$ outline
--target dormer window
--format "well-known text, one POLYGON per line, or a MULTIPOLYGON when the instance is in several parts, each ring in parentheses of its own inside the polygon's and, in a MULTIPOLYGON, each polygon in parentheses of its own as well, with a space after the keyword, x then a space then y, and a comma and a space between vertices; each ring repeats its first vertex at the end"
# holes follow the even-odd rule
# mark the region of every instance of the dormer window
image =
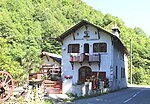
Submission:
POLYGON ((107 52, 107 44, 105 43, 94 43, 93 46, 93 52, 107 52))
POLYGON ((80 47, 80 45, 78 44, 69 44, 68 47, 68 53, 79 53, 80 47))

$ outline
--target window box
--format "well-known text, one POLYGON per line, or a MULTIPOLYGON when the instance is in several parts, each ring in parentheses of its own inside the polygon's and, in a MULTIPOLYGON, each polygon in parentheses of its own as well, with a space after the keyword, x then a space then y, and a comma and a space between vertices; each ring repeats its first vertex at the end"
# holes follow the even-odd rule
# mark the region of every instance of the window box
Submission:
POLYGON ((66 75, 66 76, 63 77, 67 79, 72 79, 74 77, 70 75, 66 75))

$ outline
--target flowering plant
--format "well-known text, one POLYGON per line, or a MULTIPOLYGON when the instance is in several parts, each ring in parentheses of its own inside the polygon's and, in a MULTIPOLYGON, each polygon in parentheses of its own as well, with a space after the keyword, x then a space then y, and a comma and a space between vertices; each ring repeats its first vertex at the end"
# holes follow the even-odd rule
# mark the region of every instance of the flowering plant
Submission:
POLYGON ((72 79, 73 76, 69 75, 65 75, 67 76, 64 76, 64 78, 68 79, 72 79))

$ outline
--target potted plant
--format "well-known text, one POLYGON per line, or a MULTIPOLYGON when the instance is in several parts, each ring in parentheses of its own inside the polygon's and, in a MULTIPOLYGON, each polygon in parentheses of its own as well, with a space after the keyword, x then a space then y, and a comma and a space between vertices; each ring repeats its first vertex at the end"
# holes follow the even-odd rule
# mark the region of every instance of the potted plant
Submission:
POLYGON ((82 83, 79 79, 76 84, 77 85, 82 85, 82 83))

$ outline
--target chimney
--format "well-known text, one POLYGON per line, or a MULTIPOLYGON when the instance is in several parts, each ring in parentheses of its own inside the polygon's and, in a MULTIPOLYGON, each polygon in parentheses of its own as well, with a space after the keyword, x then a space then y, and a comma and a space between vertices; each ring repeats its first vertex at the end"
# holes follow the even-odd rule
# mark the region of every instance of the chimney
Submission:
POLYGON ((112 34, 118 37, 119 39, 120 31, 116 23, 115 23, 113 28, 112 29, 112 34))

